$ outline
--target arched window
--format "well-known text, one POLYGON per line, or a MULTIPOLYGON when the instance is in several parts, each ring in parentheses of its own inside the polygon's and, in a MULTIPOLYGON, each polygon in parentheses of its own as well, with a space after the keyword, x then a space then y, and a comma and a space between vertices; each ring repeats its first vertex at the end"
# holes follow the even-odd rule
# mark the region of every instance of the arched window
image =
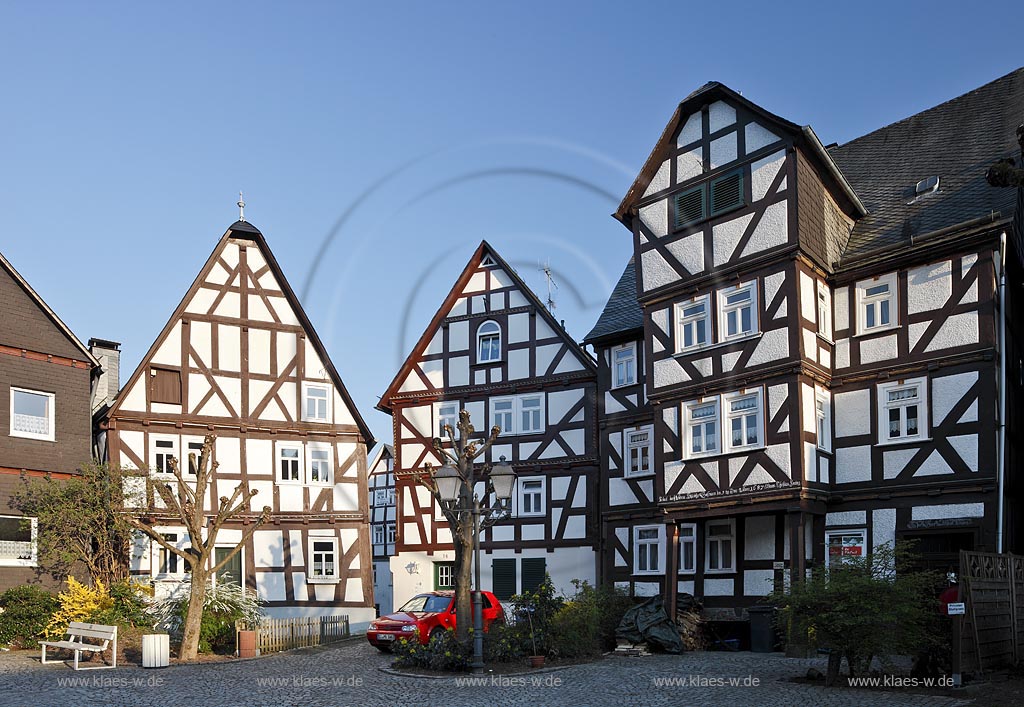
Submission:
POLYGON ((493 321, 486 321, 480 325, 477 331, 477 363, 484 363, 501 361, 501 330, 499 325, 493 321))

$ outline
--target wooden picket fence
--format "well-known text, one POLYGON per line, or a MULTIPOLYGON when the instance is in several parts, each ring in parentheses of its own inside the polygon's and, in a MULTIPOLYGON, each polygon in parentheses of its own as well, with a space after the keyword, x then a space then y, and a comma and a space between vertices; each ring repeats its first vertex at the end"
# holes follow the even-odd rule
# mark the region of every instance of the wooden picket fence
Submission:
POLYGON ((1016 555, 960 551, 960 601, 965 603, 960 645, 953 648, 960 651, 964 671, 984 671, 1003 666, 1019 664, 1024 658, 1024 557, 1016 555))
MULTIPOLYGON (((252 628, 256 633, 256 648, 259 655, 299 648, 325 645, 342 640, 350 636, 349 618, 346 614, 316 617, 304 617, 285 619, 263 619, 259 625, 252 628)), ((236 625, 236 640, 238 631, 249 630, 245 622, 239 621, 236 625)))

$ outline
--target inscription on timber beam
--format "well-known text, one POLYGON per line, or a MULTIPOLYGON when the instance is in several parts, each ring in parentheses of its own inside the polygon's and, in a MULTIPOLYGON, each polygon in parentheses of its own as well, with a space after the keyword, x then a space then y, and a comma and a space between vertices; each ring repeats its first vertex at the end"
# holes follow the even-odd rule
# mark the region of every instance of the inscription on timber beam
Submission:
POLYGON ((659 502, 668 503, 691 500, 720 498, 772 491, 801 488, 800 481, 789 481, 787 482, 780 482, 764 483, 736 488, 723 489, 711 491, 693 492, 660 497, 659 502))

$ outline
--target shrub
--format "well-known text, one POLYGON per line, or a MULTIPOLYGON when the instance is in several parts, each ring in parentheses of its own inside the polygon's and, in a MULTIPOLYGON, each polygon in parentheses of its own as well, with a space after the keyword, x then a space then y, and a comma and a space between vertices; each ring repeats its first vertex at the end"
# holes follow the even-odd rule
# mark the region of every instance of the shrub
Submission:
POLYGON ((114 606, 114 601, 104 584, 97 578, 95 587, 90 587, 79 582, 71 575, 66 580, 67 590, 58 594, 60 605, 58 609, 53 615, 46 629, 46 634, 51 637, 58 637, 63 635, 66 631, 70 622, 79 621, 89 621, 109 610, 114 606))
POLYGON ((593 587, 587 581, 573 580, 576 593, 559 608, 552 618, 550 626, 550 634, 552 638, 552 653, 560 657, 573 658, 597 655, 615 646, 615 630, 626 610, 632 606, 632 600, 621 591, 608 586, 593 587))
MULTIPOLYGON (((259 625, 262 620, 261 601, 254 592, 232 582, 223 581, 207 587, 200 631, 199 652, 209 652, 231 648, 234 644, 236 622, 241 621, 251 627, 259 625)), ((180 641, 191 595, 190 583, 188 579, 179 586, 177 593, 155 604, 152 608, 158 626, 168 631, 174 640, 180 641)))
POLYGON ((0 594, 0 644, 14 644, 25 647, 34 647, 36 640, 43 637, 53 614, 60 606, 58 599, 51 593, 35 586, 26 585, 13 588, 0 594))
POLYGON ((541 585, 534 592, 525 592, 512 598, 514 624, 521 632, 523 642, 522 649, 525 655, 547 655, 553 652, 555 640, 552 630, 552 622, 554 617, 564 604, 564 599, 556 594, 549 575, 546 575, 541 585))
POLYGON ((89 619, 94 623, 113 625, 128 628, 144 628, 151 629, 154 625, 155 619, 149 611, 148 598, 152 593, 152 588, 139 583, 128 581, 121 581, 112 585, 109 592, 112 602, 109 608, 99 611, 89 619))
POLYGON ((456 639, 454 630, 449 629, 432 636, 427 645, 422 645, 416 632, 409 638, 396 641, 393 651, 395 655, 394 666, 399 667, 416 667, 442 671, 456 672, 468 670, 472 659, 472 639, 468 645, 463 645, 456 639))

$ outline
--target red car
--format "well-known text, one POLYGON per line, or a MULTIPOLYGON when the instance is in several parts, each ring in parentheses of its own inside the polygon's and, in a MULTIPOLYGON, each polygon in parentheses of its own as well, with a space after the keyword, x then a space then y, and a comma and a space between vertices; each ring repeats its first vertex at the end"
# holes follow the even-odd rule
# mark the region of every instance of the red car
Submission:
MULTIPOLYGON (((453 591, 435 591, 418 594, 411 599, 396 612, 379 618, 370 623, 366 635, 370 644, 383 651, 390 651, 396 640, 409 639, 418 629, 420 642, 426 646, 433 636, 456 626, 455 596, 453 591)), ((504 610, 496 596, 492 592, 482 591, 482 615, 485 632, 494 621, 500 624, 505 621, 504 610)))

